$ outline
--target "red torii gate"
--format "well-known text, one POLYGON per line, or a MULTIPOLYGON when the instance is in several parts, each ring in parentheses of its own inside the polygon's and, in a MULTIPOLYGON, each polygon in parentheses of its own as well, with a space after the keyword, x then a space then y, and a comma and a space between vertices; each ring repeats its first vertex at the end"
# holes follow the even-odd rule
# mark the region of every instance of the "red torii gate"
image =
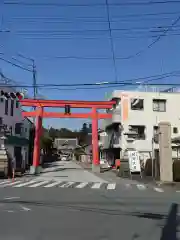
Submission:
POLYGON ((20 100, 21 105, 25 107, 34 107, 35 111, 28 112, 24 111, 22 113, 24 117, 36 117, 35 135, 34 144, 33 161, 33 165, 31 169, 32 174, 38 173, 40 170, 39 166, 40 154, 40 139, 42 131, 42 118, 92 118, 92 148, 93 160, 92 167, 94 171, 100 171, 100 167, 98 139, 98 119, 112 118, 112 114, 106 113, 98 113, 98 109, 111 109, 116 102, 112 101, 86 101, 52 100, 22 99, 24 100, 20 100), (65 108, 66 105, 69 105, 71 109, 74 108, 88 108, 92 110, 88 113, 73 113, 67 114, 64 112, 45 112, 44 109, 46 107, 65 108))

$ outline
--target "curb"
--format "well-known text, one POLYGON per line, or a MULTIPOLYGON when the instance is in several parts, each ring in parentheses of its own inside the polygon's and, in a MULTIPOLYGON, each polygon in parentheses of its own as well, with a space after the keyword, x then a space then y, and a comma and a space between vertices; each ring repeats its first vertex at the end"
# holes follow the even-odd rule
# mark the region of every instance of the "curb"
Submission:
POLYGON ((180 187, 180 183, 178 182, 179 183, 173 182, 168 183, 170 182, 156 182, 155 181, 156 185, 160 186, 164 186, 175 187, 179 185, 180 187))

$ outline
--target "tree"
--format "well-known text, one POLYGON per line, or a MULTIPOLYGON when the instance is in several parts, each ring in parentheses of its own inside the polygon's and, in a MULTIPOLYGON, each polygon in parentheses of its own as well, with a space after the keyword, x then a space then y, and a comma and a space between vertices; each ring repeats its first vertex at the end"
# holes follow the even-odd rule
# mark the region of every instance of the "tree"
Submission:
POLYGON ((46 134, 42 136, 41 139, 41 149, 42 149, 44 154, 47 154, 51 152, 53 147, 53 142, 52 138, 48 136, 46 134))
POLYGON ((86 134, 87 132, 88 134, 88 130, 87 123, 83 123, 83 125, 81 131, 82 132, 86 134))

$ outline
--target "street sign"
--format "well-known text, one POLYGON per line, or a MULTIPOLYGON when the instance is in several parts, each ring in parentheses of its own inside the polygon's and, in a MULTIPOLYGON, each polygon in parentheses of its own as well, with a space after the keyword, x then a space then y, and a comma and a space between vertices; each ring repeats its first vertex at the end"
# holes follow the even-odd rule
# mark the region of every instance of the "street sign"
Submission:
POLYGON ((138 151, 128 151, 129 162, 130 172, 134 173, 135 172, 141 172, 140 162, 139 155, 138 151))

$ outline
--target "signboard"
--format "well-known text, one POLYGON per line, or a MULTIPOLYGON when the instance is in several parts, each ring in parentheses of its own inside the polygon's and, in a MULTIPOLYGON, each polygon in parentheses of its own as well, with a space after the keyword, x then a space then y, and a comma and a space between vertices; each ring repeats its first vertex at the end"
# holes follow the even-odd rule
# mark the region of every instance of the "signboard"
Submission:
POLYGON ((139 155, 138 151, 128 151, 129 161, 130 172, 141 172, 140 162, 139 155))

